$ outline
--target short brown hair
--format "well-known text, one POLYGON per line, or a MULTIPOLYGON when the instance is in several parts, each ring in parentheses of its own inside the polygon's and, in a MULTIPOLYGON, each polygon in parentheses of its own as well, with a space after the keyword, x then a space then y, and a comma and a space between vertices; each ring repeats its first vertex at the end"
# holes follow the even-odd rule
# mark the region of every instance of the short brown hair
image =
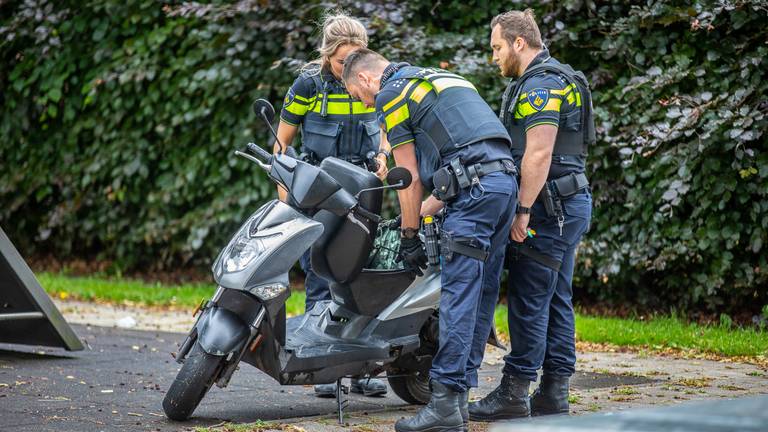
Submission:
POLYGON ((511 45, 517 37, 522 37, 531 48, 542 48, 543 44, 540 31, 535 21, 534 11, 529 8, 522 11, 509 11, 498 15, 491 20, 491 31, 497 24, 501 26, 502 37, 511 45))
POLYGON ((354 78, 358 70, 363 69, 370 69, 373 65, 381 62, 388 63, 388 60, 380 54, 372 50, 365 48, 360 48, 348 54, 344 61, 344 66, 342 74, 342 81, 345 83, 354 78))

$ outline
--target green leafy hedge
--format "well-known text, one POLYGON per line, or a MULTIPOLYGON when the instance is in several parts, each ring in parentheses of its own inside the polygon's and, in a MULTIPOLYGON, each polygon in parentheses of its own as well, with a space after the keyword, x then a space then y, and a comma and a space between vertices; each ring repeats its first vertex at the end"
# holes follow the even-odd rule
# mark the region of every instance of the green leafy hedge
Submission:
MULTIPOLYGON (((110 259, 122 268, 207 264, 238 223, 274 192, 259 170, 231 154, 249 140, 266 143, 267 137, 247 108, 256 96, 269 97, 277 107, 298 66, 312 55, 318 39, 315 22, 332 3, 313 1, 242 1, 235 4, 125 0, 92 2, 30 1, 0 2, 0 153, 0 223, 24 252, 110 259)), ((768 158, 766 152, 768 1, 598 2, 569 0, 536 2, 540 25, 553 55, 585 71, 593 84, 599 139, 589 158, 596 207, 592 229, 580 251, 576 285, 580 294, 594 299, 682 309, 756 310, 768 301, 765 244, 768 239, 768 158)), ((470 77, 496 109, 505 84, 489 61, 488 24, 492 16, 510 7, 510 2, 415 1, 406 4, 373 1, 344 3, 352 14, 366 18, 373 45, 394 59, 445 67, 470 77)), ((526 2, 512 2, 522 10, 526 2)))

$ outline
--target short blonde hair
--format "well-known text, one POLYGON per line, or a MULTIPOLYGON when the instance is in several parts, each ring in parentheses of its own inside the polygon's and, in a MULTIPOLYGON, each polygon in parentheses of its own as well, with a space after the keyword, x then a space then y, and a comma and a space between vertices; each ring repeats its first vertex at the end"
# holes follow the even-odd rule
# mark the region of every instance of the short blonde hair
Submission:
POLYGON ((534 11, 529 8, 522 11, 509 11, 496 16, 491 22, 491 31, 497 24, 501 26, 502 37, 511 45, 517 37, 523 38, 530 47, 539 49, 543 47, 543 43, 540 31, 535 21, 534 11))
POLYGON ((345 12, 341 10, 337 10, 327 13, 324 17, 321 25, 322 41, 318 51, 321 57, 305 65, 304 69, 317 65, 323 68, 328 68, 330 62, 330 58, 336 51, 341 46, 349 44, 362 48, 367 48, 368 42, 368 37, 366 27, 357 19, 350 16, 345 12))

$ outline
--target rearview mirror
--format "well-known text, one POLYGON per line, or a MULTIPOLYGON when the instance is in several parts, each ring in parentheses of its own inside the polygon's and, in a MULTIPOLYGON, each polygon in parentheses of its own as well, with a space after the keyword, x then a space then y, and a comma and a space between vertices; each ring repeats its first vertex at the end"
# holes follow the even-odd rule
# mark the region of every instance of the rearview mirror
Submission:
POLYGON ((388 173, 386 180, 388 184, 397 190, 401 190, 409 187, 412 181, 412 176, 410 172, 407 168, 401 167, 393 167, 388 173))
POLYGON ((253 112, 259 117, 263 119, 267 122, 271 124, 275 116, 275 112, 272 104, 265 99, 261 98, 255 101, 252 106, 253 112))

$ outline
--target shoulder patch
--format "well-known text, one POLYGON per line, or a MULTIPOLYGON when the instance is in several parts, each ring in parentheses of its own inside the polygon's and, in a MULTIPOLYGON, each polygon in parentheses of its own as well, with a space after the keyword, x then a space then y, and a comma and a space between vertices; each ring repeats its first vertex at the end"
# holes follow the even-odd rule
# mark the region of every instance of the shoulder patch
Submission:
POLYGON ((549 99, 550 95, 548 89, 539 88, 535 88, 528 92, 527 98, 529 103, 531 107, 537 111, 541 111, 546 105, 549 99))
POLYGON ((295 93, 293 89, 294 88, 290 88, 288 92, 286 94, 284 101, 284 105, 287 106, 291 104, 294 101, 295 97, 295 93))

